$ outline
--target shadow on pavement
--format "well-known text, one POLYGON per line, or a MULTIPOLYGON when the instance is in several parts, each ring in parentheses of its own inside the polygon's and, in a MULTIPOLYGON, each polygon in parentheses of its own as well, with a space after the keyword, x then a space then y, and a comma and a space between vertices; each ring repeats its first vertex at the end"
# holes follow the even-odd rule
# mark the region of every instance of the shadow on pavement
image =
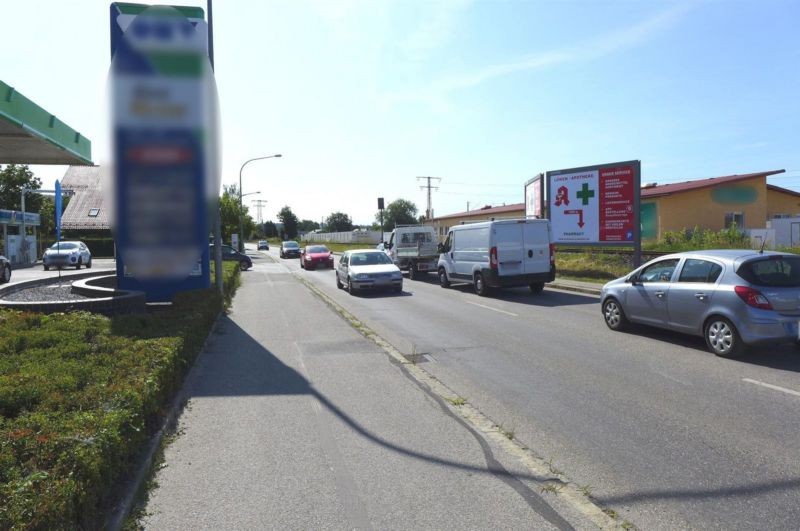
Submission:
MULTIPOLYGON (((743 356, 733 359, 720 359, 719 362, 736 363, 744 363, 787 371, 800 372, 800 350, 792 345, 777 344, 755 347, 751 347, 743 356)), ((699 354, 714 356, 708 350, 702 337, 678 333, 648 326, 636 324, 626 333, 650 338, 657 341, 697 350, 699 354)))
POLYGON ((520 480, 542 481, 549 478, 530 475, 512 475, 494 457, 491 449, 483 438, 463 420, 452 414, 438 397, 434 398, 443 412, 470 432, 482 449, 487 466, 480 467, 409 449, 386 439, 366 428, 331 401, 298 372, 281 361, 227 316, 222 316, 218 324, 222 326, 222 334, 216 336, 209 352, 204 353, 203 368, 195 380, 188 384, 186 399, 200 397, 286 395, 310 395, 337 418, 365 439, 392 452, 436 465, 478 474, 489 474, 495 476, 519 493, 532 509, 560 530, 572 529, 571 525, 554 510, 534 491, 520 480))
POLYGON ((755 483, 707 489, 659 490, 641 492, 598 498, 601 502, 609 504, 626 504, 656 499, 661 500, 667 499, 680 500, 700 500, 714 498, 742 497, 764 495, 770 493, 777 493, 783 491, 794 491, 800 487, 800 478, 779 481, 755 483))

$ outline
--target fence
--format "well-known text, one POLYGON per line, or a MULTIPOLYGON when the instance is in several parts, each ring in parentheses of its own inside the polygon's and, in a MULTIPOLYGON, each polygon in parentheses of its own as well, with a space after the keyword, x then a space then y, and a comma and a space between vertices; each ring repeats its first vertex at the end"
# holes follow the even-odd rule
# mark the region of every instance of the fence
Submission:
POLYGON ((381 242, 381 232, 377 231, 352 231, 350 232, 320 233, 309 233, 303 236, 302 239, 309 242, 320 243, 337 243, 376 244, 381 242))

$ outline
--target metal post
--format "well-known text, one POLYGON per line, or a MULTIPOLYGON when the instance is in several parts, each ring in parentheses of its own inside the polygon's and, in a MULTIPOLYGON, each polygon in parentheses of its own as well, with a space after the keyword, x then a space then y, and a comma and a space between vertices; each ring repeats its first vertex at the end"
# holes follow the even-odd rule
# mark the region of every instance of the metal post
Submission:
POLYGON ((22 256, 21 263, 27 265, 28 261, 26 243, 26 236, 25 213, 25 199, 27 188, 23 187, 21 191, 21 209, 22 213, 21 228, 21 234, 20 249, 22 256))
POLYGON ((383 245, 384 241, 384 234, 383 215, 383 209, 381 209, 380 212, 381 235, 381 242, 383 245))
MULTIPOLYGON (((220 294, 224 294, 223 281, 221 241, 221 215, 219 205, 219 190, 217 190, 216 204, 214 220, 214 253, 215 275, 215 285, 220 294)), ((212 69, 214 69, 213 23, 213 4, 212 0, 207 0, 208 24, 208 36, 209 58, 212 69)))

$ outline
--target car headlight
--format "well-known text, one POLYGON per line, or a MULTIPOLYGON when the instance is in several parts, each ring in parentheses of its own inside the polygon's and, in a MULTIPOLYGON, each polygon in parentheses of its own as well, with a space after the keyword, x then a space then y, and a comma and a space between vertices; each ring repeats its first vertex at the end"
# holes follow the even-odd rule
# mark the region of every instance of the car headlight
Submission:
POLYGON ((400 272, 396 272, 394 273, 393 274, 393 278, 396 279, 402 279, 402 273, 400 272))

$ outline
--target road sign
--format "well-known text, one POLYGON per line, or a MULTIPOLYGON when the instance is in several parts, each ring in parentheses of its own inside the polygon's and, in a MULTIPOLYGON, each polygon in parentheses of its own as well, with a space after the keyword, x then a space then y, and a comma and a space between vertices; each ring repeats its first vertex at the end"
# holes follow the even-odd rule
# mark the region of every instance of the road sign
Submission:
POLYGON ((548 192, 548 214, 551 221, 554 242, 564 244, 619 245, 639 246, 639 199, 640 161, 630 161, 547 172, 548 192))
POLYGON ((112 91, 115 191, 115 238, 118 252, 117 279, 119 288, 145 291, 148 301, 168 301, 179 291, 209 287, 209 212, 218 192, 214 121, 216 101, 213 77, 208 59, 207 30, 202 9, 190 7, 147 6, 120 2, 111 4, 112 91))

